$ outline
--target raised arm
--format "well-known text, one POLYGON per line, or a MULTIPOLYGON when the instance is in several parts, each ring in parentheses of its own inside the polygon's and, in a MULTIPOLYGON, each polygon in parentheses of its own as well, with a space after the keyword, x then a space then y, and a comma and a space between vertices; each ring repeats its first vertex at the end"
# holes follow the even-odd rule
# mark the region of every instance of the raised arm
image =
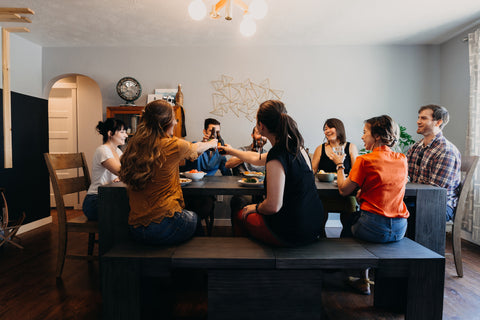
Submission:
POLYGON ((226 144, 225 146, 218 146, 219 149, 222 150, 226 151, 226 153, 235 157, 236 157, 244 162, 250 163, 250 164, 258 166, 265 166, 268 153, 259 154, 259 153, 251 151, 243 151, 236 149, 232 148, 230 145, 226 144))
POLYGON ((227 162, 226 161, 225 167, 230 169, 233 168, 234 168, 242 164, 245 161, 243 161, 237 157, 232 156, 227 162))
POLYGON ((193 144, 196 145, 196 149, 198 154, 202 154, 205 151, 211 148, 215 148, 217 147, 218 141, 217 139, 213 139, 206 142, 197 142, 193 144))

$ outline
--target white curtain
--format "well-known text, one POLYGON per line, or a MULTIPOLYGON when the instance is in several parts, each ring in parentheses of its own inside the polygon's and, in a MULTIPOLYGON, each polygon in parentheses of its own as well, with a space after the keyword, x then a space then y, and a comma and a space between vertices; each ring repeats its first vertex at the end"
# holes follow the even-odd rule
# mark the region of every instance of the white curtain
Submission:
MULTIPOLYGON (((467 130, 466 151, 466 155, 480 155, 480 29, 468 35, 470 76, 469 118, 467 130)), ((462 237, 480 245, 480 170, 476 170, 473 180, 473 186, 471 194, 467 198, 467 212, 462 223, 462 237)))

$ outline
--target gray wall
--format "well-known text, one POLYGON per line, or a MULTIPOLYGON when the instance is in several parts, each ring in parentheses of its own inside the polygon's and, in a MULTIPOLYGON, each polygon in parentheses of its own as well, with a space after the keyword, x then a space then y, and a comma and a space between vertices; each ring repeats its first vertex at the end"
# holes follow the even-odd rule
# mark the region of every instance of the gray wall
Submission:
MULTIPOLYGON (((237 83, 249 79, 258 83, 268 78, 273 89, 285 90, 283 99, 290 113, 297 121, 306 141, 306 146, 312 150, 323 141, 322 123, 329 117, 340 117, 346 124, 348 138, 362 148, 361 138, 364 119, 381 114, 389 114, 413 134, 416 129, 416 111, 421 104, 440 102, 439 48, 430 46, 353 46, 333 47, 329 46, 303 47, 184 47, 146 48, 109 48, 105 47, 59 48, 43 48, 43 74, 44 94, 48 95, 48 83, 59 75, 76 73, 85 75, 97 81, 102 93, 104 113, 106 106, 122 104, 122 100, 117 95, 115 89, 116 82, 123 76, 134 76, 143 86, 143 96, 137 101, 137 105, 145 105, 147 94, 152 93, 155 88, 176 88, 177 83, 182 83, 184 90, 187 131, 189 140, 200 140, 204 118, 211 116, 213 88, 210 81, 219 80, 222 75, 232 76, 237 83)), ((222 123, 222 135, 227 143, 237 146, 248 144, 253 123, 244 118, 237 118, 232 112, 222 117, 217 117, 222 123)))

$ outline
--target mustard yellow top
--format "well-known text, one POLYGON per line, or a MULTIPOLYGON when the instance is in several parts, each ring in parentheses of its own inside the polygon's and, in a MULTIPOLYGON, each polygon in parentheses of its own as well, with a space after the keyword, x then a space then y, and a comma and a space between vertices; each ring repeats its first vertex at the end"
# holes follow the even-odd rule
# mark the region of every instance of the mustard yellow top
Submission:
POLYGON ((151 181, 147 183, 145 189, 138 191, 131 190, 131 188, 127 188, 129 197, 130 211, 128 223, 136 227, 141 225, 148 226, 151 222, 160 223, 164 217, 172 217, 175 212, 180 212, 185 205, 179 179, 179 162, 184 159, 195 160, 198 156, 195 145, 187 141, 175 137, 171 138, 164 138, 157 140, 166 159, 162 166, 154 168, 154 175, 151 181))

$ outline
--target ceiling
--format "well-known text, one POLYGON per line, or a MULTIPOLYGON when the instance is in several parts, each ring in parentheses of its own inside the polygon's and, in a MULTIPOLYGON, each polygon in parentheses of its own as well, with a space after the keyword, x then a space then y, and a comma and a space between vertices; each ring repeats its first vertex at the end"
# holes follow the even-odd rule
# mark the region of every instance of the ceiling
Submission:
POLYGON ((291 45, 390 45, 439 44, 480 22, 480 0, 266 0, 269 10, 266 18, 257 22, 257 33, 248 39, 239 33, 242 12, 238 7, 234 8, 232 21, 206 19, 194 22, 188 14, 189 0, 1 0, 0 5, 4 7, 28 7, 35 11, 35 15, 27 16, 33 23, 0 23, 1 27, 28 27, 32 32, 17 35, 43 47, 124 46, 164 46, 207 45, 211 46, 291 45))

